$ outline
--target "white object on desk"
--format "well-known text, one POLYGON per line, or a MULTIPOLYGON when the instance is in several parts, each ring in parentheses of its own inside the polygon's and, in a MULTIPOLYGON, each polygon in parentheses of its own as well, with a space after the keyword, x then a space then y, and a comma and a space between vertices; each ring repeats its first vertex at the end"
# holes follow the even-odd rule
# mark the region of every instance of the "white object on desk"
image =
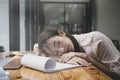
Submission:
POLYGON ((28 67, 39 70, 46 72, 53 72, 67 69, 72 68, 79 67, 82 65, 76 65, 61 63, 57 62, 53 59, 48 57, 37 56, 28 54, 26 55, 24 55, 21 59, 21 64, 28 67))

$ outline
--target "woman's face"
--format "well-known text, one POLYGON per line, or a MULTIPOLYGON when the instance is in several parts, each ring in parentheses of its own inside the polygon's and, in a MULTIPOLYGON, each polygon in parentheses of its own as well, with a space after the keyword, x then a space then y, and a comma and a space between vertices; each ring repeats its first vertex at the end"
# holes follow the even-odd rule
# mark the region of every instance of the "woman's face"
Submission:
POLYGON ((48 54, 48 55, 59 56, 60 56, 65 53, 74 51, 74 47, 72 42, 68 37, 64 36, 55 36, 51 38, 50 38, 46 44, 44 48, 45 48, 45 49, 48 54))

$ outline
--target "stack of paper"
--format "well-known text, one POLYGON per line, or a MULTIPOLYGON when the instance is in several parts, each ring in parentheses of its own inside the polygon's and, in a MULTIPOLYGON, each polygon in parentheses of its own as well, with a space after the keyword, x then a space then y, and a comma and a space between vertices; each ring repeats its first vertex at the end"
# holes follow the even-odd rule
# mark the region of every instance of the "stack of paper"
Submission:
POLYGON ((57 62, 53 59, 48 57, 36 56, 37 55, 26 54, 28 55, 24 55, 21 60, 21 64, 28 67, 39 70, 46 72, 53 72, 67 69, 72 68, 79 67, 82 65, 76 65, 61 63, 57 62))

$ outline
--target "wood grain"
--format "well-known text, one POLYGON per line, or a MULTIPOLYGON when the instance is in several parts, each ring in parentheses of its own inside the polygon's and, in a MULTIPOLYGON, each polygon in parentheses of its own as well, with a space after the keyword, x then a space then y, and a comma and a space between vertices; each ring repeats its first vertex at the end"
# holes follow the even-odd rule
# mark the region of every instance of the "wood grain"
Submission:
POLYGON ((90 66, 88 67, 83 67, 71 69, 57 72, 49 73, 42 72, 40 71, 25 67, 20 68, 22 69, 16 70, 6 70, 12 75, 10 80, 112 80, 112 79, 102 72, 95 67, 94 66, 90 66))

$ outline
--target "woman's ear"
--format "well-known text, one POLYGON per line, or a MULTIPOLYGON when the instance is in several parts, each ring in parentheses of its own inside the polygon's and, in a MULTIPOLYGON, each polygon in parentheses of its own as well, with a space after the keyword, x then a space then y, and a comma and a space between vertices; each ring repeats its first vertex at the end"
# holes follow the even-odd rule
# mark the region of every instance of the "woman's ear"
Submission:
POLYGON ((61 36, 65 36, 67 34, 62 30, 58 30, 59 35, 61 36))

